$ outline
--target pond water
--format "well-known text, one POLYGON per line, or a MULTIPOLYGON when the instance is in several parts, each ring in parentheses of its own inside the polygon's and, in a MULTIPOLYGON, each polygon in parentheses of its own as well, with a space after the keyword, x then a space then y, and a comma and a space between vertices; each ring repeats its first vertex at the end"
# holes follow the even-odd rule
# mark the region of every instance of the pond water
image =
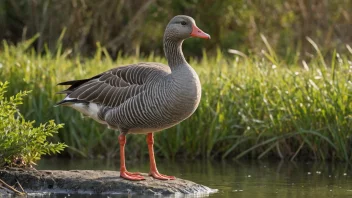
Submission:
MULTIPOLYGON (((260 197, 278 197, 282 198, 297 197, 309 197, 313 198, 317 197, 321 198, 326 197, 352 197, 352 173, 351 165, 343 163, 284 162, 282 161, 225 161, 221 162, 209 161, 180 160, 172 161, 165 161, 157 160, 158 168, 161 173, 175 176, 179 178, 190 180, 218 190, 218 193, 208 195, 212 198, 223 197, 249 197, 253 198, 260 197)), ((94 170, 117 170, 119 166, 118 161, 94 160, 78 160, 56 159, 44 159, 39 162, 37 169, 46 169, 69 170, 75 169, 94 170)), ((149 168, 149 161, 140 161, 138 162, 127 162, 127 168, 131 171, 148 172, 149 168)), ((94 195, 75 195, 60 194, 56 195, 51 195, 51 197, 98 197, 94 195)), ((125 195, 98 196, 101 197, 128 197, 125 195)), ((139 197, 134 195, 131 197, 139 197)))

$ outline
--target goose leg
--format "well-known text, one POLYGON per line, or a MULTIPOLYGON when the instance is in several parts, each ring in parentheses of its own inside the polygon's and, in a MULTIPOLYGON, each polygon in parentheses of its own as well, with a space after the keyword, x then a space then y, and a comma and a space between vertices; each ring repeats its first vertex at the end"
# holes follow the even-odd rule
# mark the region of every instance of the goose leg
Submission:
POLYGON ((144 180, 145 178, 138 173, 132 173, 127 171, 125 164, 125 150, 126 138, 125 134, 120 134, 118 140, 119 138, 120 150, 120 177, 124 178, 128 180, 136 180, 134 181, 144 180))
POLYGON ((147 136, 147 141, 149 153, 150 161, 150 171, 149 175, 156 179, 165 180, 172 180, 176 178, 174 176, 170 176, 164 175, 159 173, 157 169, 154 155, 154 151, 153 146, 154 142, 153 133, 148 133, 147 136))

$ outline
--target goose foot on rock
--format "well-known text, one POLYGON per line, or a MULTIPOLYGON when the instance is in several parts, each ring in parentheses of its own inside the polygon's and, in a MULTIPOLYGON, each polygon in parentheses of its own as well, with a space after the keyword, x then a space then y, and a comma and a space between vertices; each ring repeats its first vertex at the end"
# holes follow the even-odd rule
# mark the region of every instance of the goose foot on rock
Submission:
POLYGON ((121 171, 120 173, 120 177, 121 177, 128 180, 137 181, 144 180, 146 179, 142 176, 141 175, 140 173, 133 173, 126 171, 121 171))
POLYGON ((177 178, 173 176, 169 176, 161 174, 157 171, 152 171, 154 172, 150 172, 149 175, 150 176, 151 176, 156 179, 163 180, 173 180, 177 178))

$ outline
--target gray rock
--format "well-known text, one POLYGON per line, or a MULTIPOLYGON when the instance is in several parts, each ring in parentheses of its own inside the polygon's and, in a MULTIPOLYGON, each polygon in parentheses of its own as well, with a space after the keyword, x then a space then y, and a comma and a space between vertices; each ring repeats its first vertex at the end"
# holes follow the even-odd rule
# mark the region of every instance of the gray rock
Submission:
POLYGON ((187 194, 206 195, 218 191, 207 187, 187 180, 179 179, 163 181, 154 179, 146 174, 143 174, 147 180, 139 181, 130 181, 119 178, 119 172, 113 171, 87 170, 73 170, 69 171, 53 170, 20 170, 0 170, 0 178, 8 184, 13 186, 18 181, 22 186, 26 192, 37 193, 62 193, 105 194, 134 194, 157 195, 187 194))

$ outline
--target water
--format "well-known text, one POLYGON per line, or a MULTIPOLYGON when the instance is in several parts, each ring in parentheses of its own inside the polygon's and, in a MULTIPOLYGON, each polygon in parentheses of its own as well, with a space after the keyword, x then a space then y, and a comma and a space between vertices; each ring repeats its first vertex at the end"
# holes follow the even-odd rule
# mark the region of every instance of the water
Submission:
MULTIPOLYGON (((342 163, 319 163, 305 162, 307 163, 290 162, 246 161, 238 161, 234 162, 230 161, 224 162, 183 160, 171 161, 161 161, 157 161, 159 171, 164 174, 173 175, 180 178, 190 180, 218 190, 220 192, 208 196, 212 198, 223 197, 249 197, 253 198, 260 197, 278 197, 282 198, 299 197, 317 197, 321 198, 328 197, 352 197, 352 173, 350 165, 342 163)), ((46 159, 39 162, 37 169, 55 169, 59 170, 80 169, 92 169, 117 170, 119 165, 117 161, 91 160, 86 160, 46 159)), ((127 162, 127 168, 131 171, 148 172, 149 168, 148 161, 133 162, 127 162)), ((86 197, 87 195, 82 196, 74 195, 70 195, 70 197, 86 197)), ((67 195, 56 195, 52 197, 67 197, 67 195)), ((114 195, 109 197, 127 197, 114 195)), ((109 196, 105 195, 103 197, 109 196)))

